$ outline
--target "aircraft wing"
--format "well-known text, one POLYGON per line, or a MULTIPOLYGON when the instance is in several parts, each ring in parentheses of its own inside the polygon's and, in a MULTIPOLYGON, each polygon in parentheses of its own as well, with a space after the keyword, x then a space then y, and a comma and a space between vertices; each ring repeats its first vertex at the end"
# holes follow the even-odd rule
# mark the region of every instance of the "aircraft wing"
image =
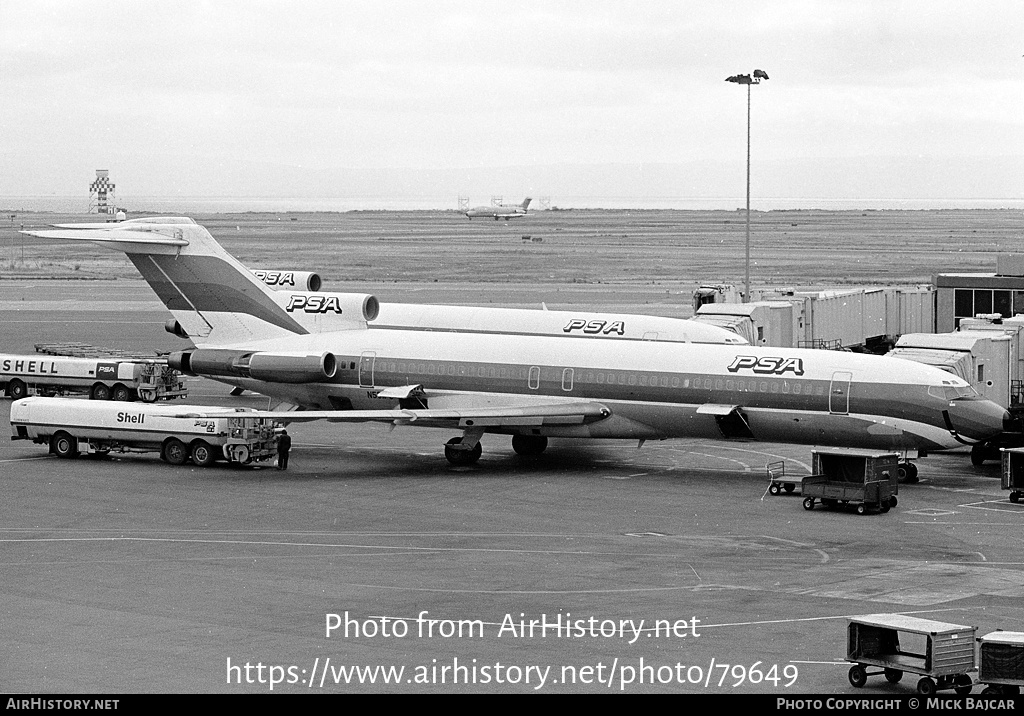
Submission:
MULTIPOLYGON (((476 428, 543 426, 548 425, 577 425, 595 422, 611 416, 611 410, 603 404, 591 402, 573 402, 575 403, 480 408, 446 409, 326 410, 296 411, 259 411, 242 413, 237 416, 264 418, 287 423, 323 420, 330 422, 382 422, 397 425, 418 425, 427 427, 476 428)), ((185 410, 175 417, 193 418, 214 416, 203 413, 190 413, 185 410)))
POLYGON ((183 238, 178 238, 152 232, 118 228, 64 228, 60 229, 34 230, 25 230, 20 233, 48 239, 62 239, 98 242, 176 246, 180 247, 188 245, 188 241, 183 238))

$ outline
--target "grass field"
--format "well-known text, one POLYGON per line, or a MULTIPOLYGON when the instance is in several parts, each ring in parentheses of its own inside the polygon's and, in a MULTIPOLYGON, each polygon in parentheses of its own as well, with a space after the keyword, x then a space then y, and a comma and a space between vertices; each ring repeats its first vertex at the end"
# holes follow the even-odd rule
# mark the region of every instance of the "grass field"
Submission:
MULTIPOLYGON (((698 283, 743 283, 744 272, 745 213, 741 211, 609 210, 554 210, 535 212, 514 221, 469 220, 456 211, 361 211, 338 213, 257 213, 194 215, 233 254, 250 267, 317 271, 325 278, 325 290, 352 290, 352 284, 508 284, 558 286, 650 287, 688 294, 698 283)), ((802 210, 753 212, 751 227, 751 280, 753 287, 788 286, 814 288, 849 285, 907 285, 931 282, 936 273, 958 271, 995 271, 996 254, 1020 251, 1024 213, 1019 210, 839 211, 802 210)), ((96 217, 22 213, 0 225, 0 276, 138 277, 124 255, 86 245, 56 244, 20 235, 18 228, 92 219, 96 217)))

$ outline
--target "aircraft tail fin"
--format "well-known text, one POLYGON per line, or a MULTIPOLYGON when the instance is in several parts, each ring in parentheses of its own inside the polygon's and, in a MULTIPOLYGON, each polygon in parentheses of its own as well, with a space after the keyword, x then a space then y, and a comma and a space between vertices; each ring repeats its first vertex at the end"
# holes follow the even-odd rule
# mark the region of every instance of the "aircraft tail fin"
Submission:
POLYGON ((526 197, 522 203, 520 205, 523 210, 526 211, 529 205, 532 200, 532 197, 526 197))
POLYGON ((48 239, 93 242, 106 248, 123 251, 136 267, 177 321, 176 334, 185 333, 198 347, 225 346, 248 341, 278 338, 309 333, 275 299, 273 291, 219 245, 206 229, 187 217, 151 217, 108 224, 98 223, 58 224, 53 229, 26 230, 21 233, 48 239))

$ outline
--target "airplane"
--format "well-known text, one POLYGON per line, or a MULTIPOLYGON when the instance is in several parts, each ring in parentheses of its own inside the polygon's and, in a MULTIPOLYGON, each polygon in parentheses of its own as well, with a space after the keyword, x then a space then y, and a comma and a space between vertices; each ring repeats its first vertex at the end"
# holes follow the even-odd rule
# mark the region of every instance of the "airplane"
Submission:
POLYGON ((472 208, 466 211, 465 214, 471 220, 477 217, 494 218, 495 221, 502 219, 508 220, 526 215, 528 206, 532 200, 532 197, 526 197, 522 203, 517 205, 480 206, 472 208))
POLYGON ((412 425, 460 431, 444 447, 445 458, 453 465, 473 465, 481 456, 480 438, 487 433, 509 434, 516 454, 539 455, 552 437, 651 440, 691 438, 761 441, 878 449, 904 453, 901 472, 916 478, 915 457, 988 439, 1003 431, 1006 409, 980 397, 967 382, 938 368, 900 359, 846 352, 690 342, 597 340, 562 336, 373 328, 378 301, 369 294, 332 294, 316 308, 340 316, 325 331, 295 318, 309 307, 288 306, 214 240, 207 230, 186 217, 152 219, 132 225, 62 224, 22 233, 49 239, 89 241, 125 252, 196 347, 172 353, 167 362, 176 369, 277 398, 281 403, 260 415, 285 422, 380 422, 398 426, 412 425))

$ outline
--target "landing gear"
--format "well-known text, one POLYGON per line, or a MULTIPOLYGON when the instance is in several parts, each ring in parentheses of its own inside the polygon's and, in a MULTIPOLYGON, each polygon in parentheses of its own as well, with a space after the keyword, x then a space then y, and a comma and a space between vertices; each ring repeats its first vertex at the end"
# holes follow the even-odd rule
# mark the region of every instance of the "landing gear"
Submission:
POLYGON ((451 439, 446 444, 444 450, 446 459, 454 466, 466 466, 474 464, 477 462, 482 453, 482 447, 478 439, 474 442, 472 446, 465 446, 463 437, 456 437, 451 439))
POLYGON ((897 467, 898 477, 900 481, 912 484, 918 482, 918 470, 917 465, 909 461, 904 461, 899 463, 897 467))
POLYGON ((527 456, 540 454, 546 449, 548 442, 548 438, 543 436, 521 435, 512 435, 512 448, 517 454, 527 456))

